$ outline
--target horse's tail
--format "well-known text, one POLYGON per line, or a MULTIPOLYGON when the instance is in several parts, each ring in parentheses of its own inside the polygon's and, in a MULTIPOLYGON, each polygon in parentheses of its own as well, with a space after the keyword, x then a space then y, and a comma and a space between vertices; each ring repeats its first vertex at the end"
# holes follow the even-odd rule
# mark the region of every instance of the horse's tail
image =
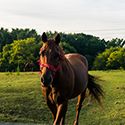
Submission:
POLYGON ((90 96, 91 94, 99 103, 100 104, 101 104, 101 100, 103 96, 104 98, 104 92, 101 86, 98 84, 96 82, 98 78, 95 77, 91 75, 88 75, 88 86, 87 86, 90 92, 90 96))

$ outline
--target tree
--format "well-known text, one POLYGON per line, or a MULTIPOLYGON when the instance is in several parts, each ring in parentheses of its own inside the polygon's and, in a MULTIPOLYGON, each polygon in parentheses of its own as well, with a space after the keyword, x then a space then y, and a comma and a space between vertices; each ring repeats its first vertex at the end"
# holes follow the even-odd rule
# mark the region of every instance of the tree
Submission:
POLYGON ((31 37, 36 39, 36 41, 37 43, 41 41, 41 39, 40 35, 37 34, 36 30, 32 29, 31 30, 27 28, 25 29, 21 29, 15 28, 17 29, 12 29, 11 34, 12 37, 13 35, 13 40, 22 40, 27 38, 31 38, 31 37))
POLYGON ((109 49, 107 49, 103 52, 99 54, 98 55, 95 59, 93 66, 93 69, 103 70, 112 69, 118 69, 122 68, 125 69, 125 62, 124 64, 125 60, 125 48, 118 47, 114 48, 112 47, 109 49))
MULTIPOLYGON (((39 45, 38 43, 37 45, 34 38, 26 38, 28 39, 20 40, 15 40, 12 44, 8 44, 5 46, 4 46, 2 54, 1 53, 2 58, 0 60, 0 68, 3 67, 6 69, 4 69, 2 68, 2 71, 15 71, 18 65, 19 65, 21 71, 25 71, 28 66, 33 66, 33 67, 29 67, 32 68, 34 68, 34 65, 35 62, 37 62, 38 57, 36 57, 34 56, 36 48, 38 48, 38 44, 39 45)), ((28 69, 30 70, 32 69, 28 69)))
POLYGON ((8 29, 1 28, 0 31, 0 52, 2 52, 3 48, 6 44, 10 44, 13 43, 14 40, 20 40, 28 38, 35 38, 35 42, 38 43, 41 41, 41 36, 37 34, 37 32, 33 29, 31 29, 31 30, 27 28, 28 29, 21 29, 15 28, 17 29, 12 29, 12 31, 8 31, 8 29))
POLYGON ((117 38, 113 39, 111 41, 107 41, 106 46, 106 48, 115 47, 124 47, 125 43, 125 40, 117 38))
POLYGON ((10 71, 10 67, 11 67, 9 64, 10 57, 11 49, 12 48, 11 44, 8 44, 4 46, 3 49, 3 50, 0 55, 1 55, 0 60, 0 71, 10 71))
POLYGON ((125 69, 125 48, 117 48, 119 49, 113 52, 109 55, 106 67, 109 69, 121 69, 119 68, 125 69))
POLYGON ((4 46, 7 44, 11 43, 13 41, 12 38, 12 37, 9 31, 8 30, 8 29, 1 28, 0 31, 0 52, 2 52, 3 45, 4 46))
POLYGON ((64 42, 61 42, 60 45, 63 49, 66 54, 69 53, 76 53, 77 52, 75 48, 68 43, 64 42))
POLYGON ((103 40, 105 39, 101 40, 97 37, 95 37, 91 35, 86 35, 82 33, 72 34, 71 33, 69 34, 61 33, 62 43, 64 40, 67 44, 68 43, 75 48, 77 52, 85 56, 87 59, 89 63, 89 68, 91 69, 93 62, 97 54, 104 51, 106 46, 105 40, 103 40))

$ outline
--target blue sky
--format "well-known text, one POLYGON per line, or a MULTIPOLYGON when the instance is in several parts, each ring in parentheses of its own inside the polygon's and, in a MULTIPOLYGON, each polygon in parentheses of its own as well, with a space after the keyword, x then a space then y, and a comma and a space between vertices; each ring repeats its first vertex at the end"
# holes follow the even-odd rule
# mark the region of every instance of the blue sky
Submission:
POLYGON ((118 37, 120 38, 124 38, 125 40, 125 0, 0 0, 0 27, 9 28, 9 29, 14 28, 31 28, 35 29, 38 33, 42 34, 43 31, 54 31, 63 32, 70 33, 68 32, 74 33, 74 32, 78 33, 81 32, 97 36, 101 38, 109 39, 118 37))

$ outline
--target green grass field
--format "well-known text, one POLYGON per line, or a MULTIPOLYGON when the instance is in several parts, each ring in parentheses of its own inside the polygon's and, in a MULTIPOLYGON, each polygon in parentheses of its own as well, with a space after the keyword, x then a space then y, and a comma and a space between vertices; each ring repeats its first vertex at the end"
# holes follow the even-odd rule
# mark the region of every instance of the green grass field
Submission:
MULTIPOLYGON (((49 110, 41 93, 40 78, 39 74, 37 73, 19 73, 21 74, 13 73, 0 73, 0 121, 3 122, 9 122, 30 123, 45 124, 49 125, 52 124, 52 119, 51 114, 49 110)), ((103 101, 103 108, 100 107, 96 102, 92 102, 92 105, 87 105, 89 98, 86 98, 86 99, 83 105, 80 116, 80 125, 125 125, 125 71, 91 71, 90 74, 97 76, 98 76, 103 80, 99 83, 103 86, 105 93, 105 97, 103 101)), ((75 99, 74 99, 69 101, 69 105, 66 118, 66 124, 73 124, 73 123, 75 116, 75 105, 77 100, 75 99)))

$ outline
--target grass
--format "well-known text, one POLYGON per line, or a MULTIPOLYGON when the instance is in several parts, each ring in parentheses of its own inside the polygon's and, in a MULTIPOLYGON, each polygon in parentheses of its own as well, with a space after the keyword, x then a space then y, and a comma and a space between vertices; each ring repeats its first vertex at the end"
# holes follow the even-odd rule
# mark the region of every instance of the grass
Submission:
MULTIPOLYGON (((51 114, 41 93, 40 78, 38 73, 19 73, 21 74, 13 73, 0 73, 0 121, 5 122, 33 123, 42 124, 52 124, 52 119, 51 114)), ((103 80, 100 84, 103 86, 105 93, 105 97, 103 101, 103 108, 99 107, 100 106, 96 103, 92 103, 92 105, 87 105, 88 101, 88 97, 85 101, 82 108, 80 116, 80 122, 79 120, 80 125, 125 125, 125 71, 91 71, 90 74, 97 76, 98 76, 103 80)), ((67 114, 66 119, 66 123, 68 124, 72 124, 75 117, 75 106, 77 101, 78 100, 74 99, 70 101, 69 100, 69 105, 67 114)))

